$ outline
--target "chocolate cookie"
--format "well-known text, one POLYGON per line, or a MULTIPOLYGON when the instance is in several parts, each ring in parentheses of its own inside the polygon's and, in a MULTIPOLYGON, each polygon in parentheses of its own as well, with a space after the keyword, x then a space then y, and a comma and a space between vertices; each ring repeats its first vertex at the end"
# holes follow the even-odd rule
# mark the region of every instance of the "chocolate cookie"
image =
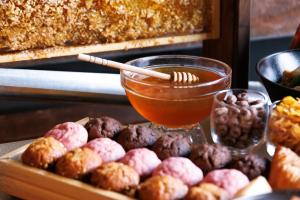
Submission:
POLYGON ((173 133, 171 134, 167 134, 160 137, 155 143, 152 148, 161 160, 163 160, 169 157, 188 156, 191 150, 191 144, 189 138, 185 136, 180 134, 173 133))
POLYGON ((242 172, 251 180, 257 177, 263 173, 266 169, 266 165, 267 163, 266 159, 263 158, 253 154, 250 154, 243 157, 237 159, 229 166, 242 172))
POLYGON ((227 147, 221 145, 215 144, 202 144, 194 147, 191 152, 190 158, 198 167, 202 169, 204 173, 207 173, 212 170, 221 168, 228 164, 231 160, 232 159, 231 154, 227 147))
POLYGON ((103 116, 104 117, 96 118, 90 118, 85 127, 86 128, 88 132, 89 140, 91 140, 97 138, 101 138, 105 137, 108 138, 112 138, 117 134, 123 129, 123 125, 118 121, 115 119, 109 117, 103 116))
POLYGON ((126 151, 136 148, 148 147, 153 145, 157 139, 157 135, 152 129, 147 126, 141 125, 129 125, 128 127, 121 131, 117 139, 117 142, 121 144, 126 151))

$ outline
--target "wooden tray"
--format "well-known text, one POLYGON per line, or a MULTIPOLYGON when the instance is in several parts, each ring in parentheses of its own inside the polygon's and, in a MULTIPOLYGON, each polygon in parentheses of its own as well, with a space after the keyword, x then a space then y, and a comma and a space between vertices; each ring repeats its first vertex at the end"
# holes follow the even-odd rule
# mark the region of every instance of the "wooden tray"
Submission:
MULTIPOLYGON (((28 146, 30 144, 27 144, 1 157, 0 158, 0 190, 11 195, 24 199, 51 200, 80 200, 84 199, 91 200, 133 200, 131 198, 122 194, 101 189, 94 187, 91 185, 75 180, 63 177, 47 171, 27 166, 20 162, 20 156, 28 146)), ((76 123, 85 124, 88 120, 88 118, 84 118, 76 123)))
MULTIPOLYGON (((101 189, 94 187, 91 185, 75 180, 63 177, 47 171, 27 166, 20 162, 20 156, 28 146, 30 144, 27 144, 1 157, 0 158, 0 190, 8 194, 24 199, 53 200, 80 200, 84 199, 91 200, 133 200, 133 199, 122 194, 101 189)), ((206 142, 212 143, 210 135, 207 135, 210 131, 209 119, 207 117, 201 124, 206 138, 206 142)), ((264 144, 262 144, 257 146, 253 152, 270 160, 270 157, 267 152, 264 144)), ((88 117, 76 122, 84 125, 88 121, 88 117)), ((197 138, 201 140, 205 138, 197 138)))

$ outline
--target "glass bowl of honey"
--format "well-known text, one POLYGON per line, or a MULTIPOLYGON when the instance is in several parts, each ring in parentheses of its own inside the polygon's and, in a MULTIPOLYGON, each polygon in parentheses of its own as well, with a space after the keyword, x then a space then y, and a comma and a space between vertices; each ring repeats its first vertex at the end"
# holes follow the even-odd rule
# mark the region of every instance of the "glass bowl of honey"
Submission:
MULTIPOLYGON (((121 82, 126 92, 127 97, 132 105, 139 114, 154 124, 165 132, 176 131, 188 133, 195 132, 201 132, 200 122, 209 116, 212 106, 214 94, 219 91, 230 88, 231 84, 231 68, 226 64, 220 61, 203 57, 179 55, 160 55, 140 58, 127 62, 126 64, 149 69, 170 74, 175 71, 182 72, 189 72, 199 77, 199 82, 187 84, 174 83, 168 80, 164 80, 139 74, 124 70, 121 71, 121 82)), ((199 139, 204 140, 204 136, 197 133, 199 139)))

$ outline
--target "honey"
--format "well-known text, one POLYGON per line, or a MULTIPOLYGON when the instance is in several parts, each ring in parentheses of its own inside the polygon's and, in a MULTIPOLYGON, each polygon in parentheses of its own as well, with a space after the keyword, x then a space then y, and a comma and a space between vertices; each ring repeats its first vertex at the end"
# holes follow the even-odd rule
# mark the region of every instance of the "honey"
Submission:
POLYGON ((159 67, 152 67, 153 70, 168 73, 175 71, 183 71, 192 73, 200 78, 200 83, 189 85, 182 85, 173 83, 167 80, 163 80, 151 77, 135 74, 130 78, 122 78, 122 83, 126 91, 127 96, 133 107, 146 119, 156 124, 163 125, 170 128, 176 128, 188 126, 198 123, 208 116, 211 110, 213 100, 213 96, 217 91, 229 88, 230 86, 230 80, 221 78, 225 76, 207 67, 179 67, 181 66, 167 67, 161 66, 159 67))

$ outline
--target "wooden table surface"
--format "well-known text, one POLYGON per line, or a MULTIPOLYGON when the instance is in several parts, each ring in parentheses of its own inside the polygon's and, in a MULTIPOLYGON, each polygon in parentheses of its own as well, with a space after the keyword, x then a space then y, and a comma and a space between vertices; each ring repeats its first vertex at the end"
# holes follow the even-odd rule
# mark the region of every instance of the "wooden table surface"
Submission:
POLYGON ((65 103, 63 104, 56 104, 56 106, 52 108, 31 111, 8 114, 0 115, 0 143, 10 142, 27 139, 34 138, 42 135, 48 130, 52 128, 56 124, 68 121, 77 121, 85 117, 92 117, 109 116, 115 118, 119 120, 124 124, 140 122, 146 121, 128 104, 121 105, 111 104, 105 104, 75 103, 65 103))

